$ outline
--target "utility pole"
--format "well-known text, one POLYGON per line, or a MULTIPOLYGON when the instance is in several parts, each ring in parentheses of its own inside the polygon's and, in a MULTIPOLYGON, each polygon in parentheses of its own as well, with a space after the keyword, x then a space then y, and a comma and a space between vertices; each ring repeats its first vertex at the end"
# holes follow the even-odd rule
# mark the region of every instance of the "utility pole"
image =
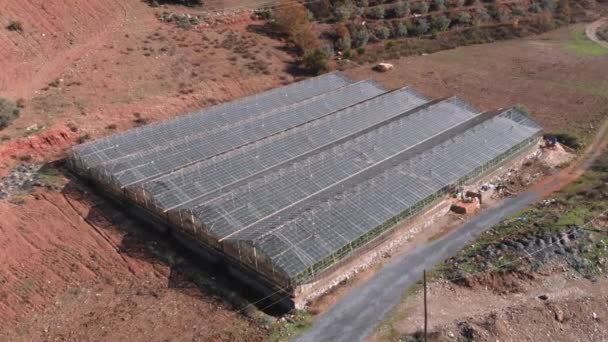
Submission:
POLYGON ((426 270, 423 270, 423 276, 424 296, 424 341, 427 342, 427 294, 426 275, 426 270))

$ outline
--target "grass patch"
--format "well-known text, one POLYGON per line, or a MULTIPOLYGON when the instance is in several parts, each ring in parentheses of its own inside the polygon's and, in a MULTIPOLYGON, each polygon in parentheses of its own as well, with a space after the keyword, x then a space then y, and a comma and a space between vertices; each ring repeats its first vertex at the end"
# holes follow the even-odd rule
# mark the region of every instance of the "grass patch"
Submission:
POLYGON ((564 47, 568 50, 582 56, 603 56, 608 55, 608 49, 601 46, 592 41, 587 38, 583 29, 572 30, 570 40, 565 43, 564 47))
POLYGON ((298 310, 293 318, 285 322, 279 322, 275 323, 272 327, 269 335, 267 341, 272 342, 287 341, 291 340, 294 336, 302 333, 311 327, 314 321, 314 316, 305 310, 298 310))

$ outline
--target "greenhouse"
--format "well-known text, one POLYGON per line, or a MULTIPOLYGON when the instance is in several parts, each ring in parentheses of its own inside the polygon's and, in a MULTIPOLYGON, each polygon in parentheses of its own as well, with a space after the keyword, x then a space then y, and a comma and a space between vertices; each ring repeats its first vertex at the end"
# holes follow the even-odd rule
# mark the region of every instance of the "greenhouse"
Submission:
POLYGON ((322 279, 336 265, 391 229, 396 223, 414 216, 458 187, 485 174, 537 144, 542 129, 516 108, 484 113, 456 97, 432 101, 409 87, 388 91, 372 81, 352 82, 340 73, 331 73, 183 116, 176 119, 142 127, 75 147, 69 154, 69 163, 76 172, 88 178, 113 197, 140 209, 174 233, 234 266, 258 278, 265 286, 294 295, 296 287, 322 279))

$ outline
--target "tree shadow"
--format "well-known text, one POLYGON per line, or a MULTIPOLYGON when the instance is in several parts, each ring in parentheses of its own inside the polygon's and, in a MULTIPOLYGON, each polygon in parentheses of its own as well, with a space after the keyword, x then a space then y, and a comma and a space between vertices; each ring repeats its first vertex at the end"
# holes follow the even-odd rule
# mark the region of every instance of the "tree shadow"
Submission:
POLYGON ((164 233, 154 228, 152 224, 143 221, 126 210, 128 204, 116 201, 94 190, 93 184, 76 177, 62 165, 60 170, 69 180, 61 191, 70 201, 86 202, 90 207, 89 213, 83 219, 93 227, 103 232, 118 231, 123 237, 121 243, 117 247, 117 252, 128 257, 144 261, 150 264, 159 264, 169 268, 168 287, 184 293, 191 296, 195 299, 200 299, 202 295, 208 298, 224 302, 237 311, 253 318, 259 318, 259 310, 270 315, 283 315, 289 310, 284 307, 276 304, 276 300, 264 299, 264 295, 253 290, 227 272, 227 268, 220 263, 214 264, 200 257, 175 240, 169 233, 164 233), (253 309, 254 304, 257 310, 253 309))

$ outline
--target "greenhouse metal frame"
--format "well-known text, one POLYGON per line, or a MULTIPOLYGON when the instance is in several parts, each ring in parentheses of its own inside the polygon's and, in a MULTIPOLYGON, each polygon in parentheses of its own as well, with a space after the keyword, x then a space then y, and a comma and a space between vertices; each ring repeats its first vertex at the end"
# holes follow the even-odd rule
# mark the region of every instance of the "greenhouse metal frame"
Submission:
POLYGON ((340 73, 331 73, 166 121, 142 127, 75 147, 68 155, 69 164, 75 172, 91 180, 111 196, 146 213, 150 218, 207 250, 221 256, 231 264, 260 278, 265 285, 293 295, 298 286, 318 281, 367 247, 399 222, 412 218, 460 186, 488 173, 536 144, 542 129, 517 108, 484 113, 456 97, 432 101, 409 87, 388 91, 372 81, 353 82, 340 73))

